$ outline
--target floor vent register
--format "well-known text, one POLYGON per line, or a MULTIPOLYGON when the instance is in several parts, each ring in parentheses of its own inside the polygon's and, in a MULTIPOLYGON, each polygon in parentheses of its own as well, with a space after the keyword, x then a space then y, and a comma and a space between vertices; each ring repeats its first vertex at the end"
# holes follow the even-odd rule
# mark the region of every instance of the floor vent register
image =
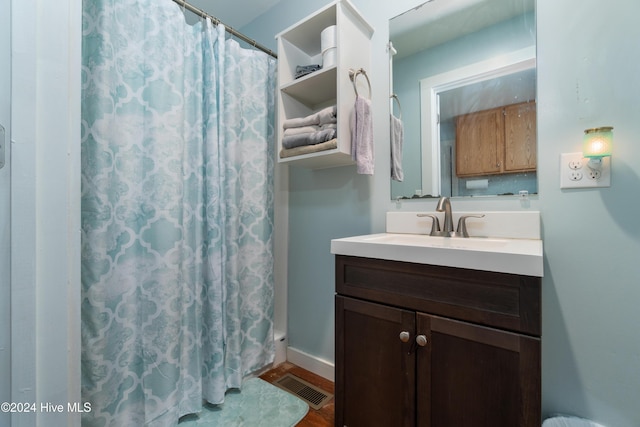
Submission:
POLYGON ((300 398, 309 404, 310 407, 316 410, 319 409, 327 403, 333 396, 313 385, 291 374, 285 374, 284 376, 274 382, 273 384, 284 390, 289 392, 300 398))

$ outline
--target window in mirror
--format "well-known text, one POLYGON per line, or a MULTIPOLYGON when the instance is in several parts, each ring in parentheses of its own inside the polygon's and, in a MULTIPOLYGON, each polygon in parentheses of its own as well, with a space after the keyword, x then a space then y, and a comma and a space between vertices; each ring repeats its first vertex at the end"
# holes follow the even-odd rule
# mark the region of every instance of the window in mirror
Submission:
POLYGON ((392 60, 393 67, 391 89, 402 101, 404 132, 403 162, 404 178, 402 182, 392 181, 392 198, 406 197, 468 196, 514 194, 524 189, 531 194, 537 193, 535 123, 536 70, 535 65, 535 0, 461 0, 446 2, 431 2, 390 20, 390 38, 397 53, 392 60), (473 142, 484 130, 491 129, 495 140, 489 149, 473 142), (472 169, 483 159, 493 159, 493 169, 472 169), (519 120, 505 119, 507 112, 514 110, 519 120), (457 126, 467 126, 462 128, 463 140, 457 126))

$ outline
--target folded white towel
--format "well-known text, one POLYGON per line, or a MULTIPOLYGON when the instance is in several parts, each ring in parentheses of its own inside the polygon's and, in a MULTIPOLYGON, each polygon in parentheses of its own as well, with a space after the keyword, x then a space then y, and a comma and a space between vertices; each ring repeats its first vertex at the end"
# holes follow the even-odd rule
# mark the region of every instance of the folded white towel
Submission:
POLYGON ((305 117, 288 119, 283 121, 283 129, 318 125, 318 126, 330 123, 337 123, 337 108, 334 104, 334 106, 327 107, 317 112, 305 117))
POLYGON ((403 137, 403 122, 392 114, 390 116, 390 129, 391 151, 391 179, 402 182, 404 177, 402 165, 403 137))
POLYGON ((283 135, 284 136, 289 136, 301 134, 306 133, 311 133, 319 131, 325 128, 318 125, 311 125, 313 126, 308 126, 288 128, 284 130, 283 135))
POLYGON ((327 107, 321 110, 317 113, 320 126, 337 122, 337 106, 333 106, 327 107))
POLYGON ((296 128, 298 127, 315 126, 319 125, 319 118, 317 114, 313 114, 308 116, 299 118, 295 118, 284 120, 283 125, 283 129, 296 128))
POLYGON ((374 153, 373 126, 371 112, 371 100, 357 96, 356 99, 350 122, 351 128, 351 151, 352 159, 356 161, 357 173, 360 174, 373 175, 374 171, 374 153))

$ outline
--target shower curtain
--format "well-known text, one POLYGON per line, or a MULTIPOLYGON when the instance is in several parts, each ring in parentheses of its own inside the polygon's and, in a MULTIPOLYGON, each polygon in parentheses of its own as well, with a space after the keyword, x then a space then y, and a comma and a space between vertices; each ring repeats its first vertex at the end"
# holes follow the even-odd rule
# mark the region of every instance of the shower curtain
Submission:
POLYGON ((207 21, 188 26, 179 7, 169 0, 83 0, 82 137, 82 399, 91 404, 91 412, 83 414, 83 426, 174 426, 180 416, 201 411, 203 401, 221 403, 228 388, 239 388, 243 377, 273 361, 273 254, 272 249, 275 61, 265 54, 241 48, 235 40, 225 40, 225 30, 207 21))

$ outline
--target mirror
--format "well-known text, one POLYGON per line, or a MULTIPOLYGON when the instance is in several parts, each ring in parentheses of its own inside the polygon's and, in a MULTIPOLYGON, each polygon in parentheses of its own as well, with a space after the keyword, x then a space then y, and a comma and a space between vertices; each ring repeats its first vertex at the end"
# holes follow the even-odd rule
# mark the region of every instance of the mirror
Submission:
POLYGON ((391 19, 389 24, 391 77, 390 88, 390 107, 392 114, 401 120, 403 128, 401 167, 403 179, 399 181, 397 175, 391 181, 391 199, 405 198, 513 195, 522 191, 537 194, 536 159, 536 69, 535 0, 432 0, 391 19))

